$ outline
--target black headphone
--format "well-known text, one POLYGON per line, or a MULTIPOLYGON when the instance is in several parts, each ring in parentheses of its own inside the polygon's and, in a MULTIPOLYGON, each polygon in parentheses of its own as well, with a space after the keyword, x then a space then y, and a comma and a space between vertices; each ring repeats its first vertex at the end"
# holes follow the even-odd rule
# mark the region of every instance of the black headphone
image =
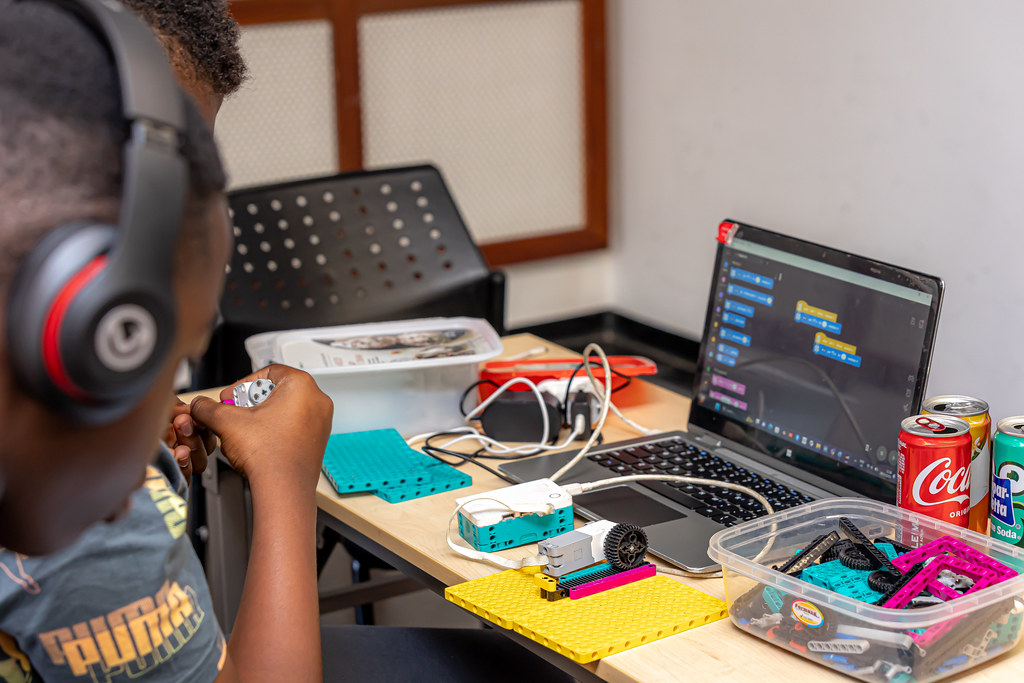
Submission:
POLYGON ((114 0, 44 0, 73 14, 106 44, 118 73, 122 113, 129 136, 124 146, 123 187, 118 225, 103 224, 87 218, 56 227, 32 250, 14 278, 8 307, 6 336, 10 363, 22 385, 36 397, 71 419, 92 424, 110 423, 134 408, 153 384, 174 339, 176 320, 172 273, 177 235, 184 212, 188 179, 187 164, 179 149, 185 125, 185 102, 164 51, 148 27, 114 0))

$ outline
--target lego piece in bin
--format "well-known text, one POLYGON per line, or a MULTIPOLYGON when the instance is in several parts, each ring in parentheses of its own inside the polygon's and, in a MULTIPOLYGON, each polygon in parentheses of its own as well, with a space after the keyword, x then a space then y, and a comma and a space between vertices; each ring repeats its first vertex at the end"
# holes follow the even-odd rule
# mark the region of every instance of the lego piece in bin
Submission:
POLYGON ((857 626, 850 624, 839 624, 836 633, 838 637, 845 638, 865 639, 871 642, 877 643, 903 650, 910 651, 914 646, 914 642, 910 636, 901 632, 857 626))
MULTIPOLYGON (((899 581, 894 585, 892 590, 874 603, 880 606, 891 607, 890 601, 908 584, 915 579, 924 567, 924 563, 920 562, 905 570, 903 575, 899 581)), ((898 606, 904 606, 913 597, 917 595, 924 590, 923 584, 921 589, 906 598, 906 602, 898 606)))
POLYGON ((783 605, 783 601, 777 590, 773 587, 769 586, 765 586, 762 592, 762 597, 771 612, 776 613, 781 612, 783 605))
POLYGON ((840 517, 839 522, 840 528, 861 551, 869 557, 875 568, 881 568, 896 574, 900 573, 885 554, 866 538, 862 532, 846 517, 840 517))
POLYGON ((952 569, 973 578, 973 583, 967 594, 999 582, 995 573, 986 569, 969 563, 952 556, 942 556, 932 561, 909 580, 902 582, 889 599, 882 603, 884 607, 896 609, 904 607, 915 597, 926 590, 936 596, 949 600, 961 597, 961 593, 935 579, 943 572, 952 569))
POLYGON ((931 558, 947 554, 965 561, 970 562, 995 572, 999 582, 1017 576, 1018 572, 951 536, 943 536, 898 557, 892 562, 896 567, 905 570, 915 564, 931 558))
POLYGON ((826 535, 818 537, 809 546, 798 553, 777 570, 782 573, 794 575, 818 561, 828 550, 832 548, 839 539, 838 533, 834 531, 826 535))
POLYGON ((812 640, 807 642, 807 649, 812 652, 819 653, 848 654, 863 654, 869 649, 870 643, 865 639, 837 638, 830 640, 812 640))

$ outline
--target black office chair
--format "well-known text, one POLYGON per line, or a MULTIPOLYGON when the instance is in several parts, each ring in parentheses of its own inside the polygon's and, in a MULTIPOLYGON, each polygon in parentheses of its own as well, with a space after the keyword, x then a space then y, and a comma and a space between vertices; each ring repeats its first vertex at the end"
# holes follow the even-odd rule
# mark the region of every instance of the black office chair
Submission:
MULTIPOLYGON (((466 316, 486 318, 500 335, 504 333, 505 282, 503 273, 491 271, 468 231, 437 167, 423 165, 343 174, 238 190, 229 194, 236 243, 221 303, 221 321, 194 378, 198 387, 223 386, 251 372, 251 363, 244 349, 244 339, 256 333, 277 330, 437 316, 466 316)), ((353 559, 353 582, 367 581, 370 568, 388 566, 357 546, 345 542, 353 559)), ((317 558, 321 571, 336 540, 328 529, 317 558)), ((199 524, 193 537, 202 558, 207 532, 199 524)), ((372 623, 372 606, 363 606, 358 615, 360 623, 372 623)), ((203 496, 193 495, 195 517, 203 519, 203 496)))

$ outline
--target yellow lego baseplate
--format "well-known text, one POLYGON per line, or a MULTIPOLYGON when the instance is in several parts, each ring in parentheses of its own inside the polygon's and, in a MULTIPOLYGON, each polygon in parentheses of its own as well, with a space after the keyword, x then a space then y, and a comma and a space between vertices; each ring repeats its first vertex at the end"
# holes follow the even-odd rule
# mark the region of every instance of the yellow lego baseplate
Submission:
POLYGON ((542 598, 531 574, 516 570, 506 571, 450 587, 445 590, 446 599, 504 628, 513 630, 579 663, 583 664, 727 617, 727 603, 663 576, 655 576, 577 600, 567 599, 550 602, 542 598))

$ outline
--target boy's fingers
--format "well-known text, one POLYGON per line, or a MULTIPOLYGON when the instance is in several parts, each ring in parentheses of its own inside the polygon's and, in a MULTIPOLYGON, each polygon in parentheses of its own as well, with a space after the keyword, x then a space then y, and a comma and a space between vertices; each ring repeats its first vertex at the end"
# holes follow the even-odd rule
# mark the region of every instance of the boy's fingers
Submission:
POLYGON ((192 465, 192 470, 194 474, 200 474, 204 472, 207 466, 207 451, 204 443, 198 431, 194 429, 191 417, 187 421, 188 436, 176 425, 175 429, 177 437, 178 448, 184 447, 188 449, 190 461, 192 465))
POLYGON ((187 446, 179 445, 174 450, 174 456, 187 483, 191 483, 193 473, 193 469, 191 457, 191 453, 187 446))
POLYGON ((198 396, 192 402, 190 408, 192 418, 199 424, 211 430, 215 433, 220 433, 225 425, 225 421, 235 408, 221 403, 213 399, 203 396, 198 396))

